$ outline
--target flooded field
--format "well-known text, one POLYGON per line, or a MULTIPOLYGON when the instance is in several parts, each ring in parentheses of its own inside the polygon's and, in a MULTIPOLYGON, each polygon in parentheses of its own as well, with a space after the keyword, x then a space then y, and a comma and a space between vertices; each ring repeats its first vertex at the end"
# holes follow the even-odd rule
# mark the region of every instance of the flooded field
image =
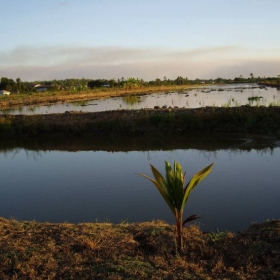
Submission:
POLYGON ((237 107, 242 105, 259 106, 280 106, 280 92, 277 88, 263 87, 256 84, 231 84, 233 85, 213 86, 197 89, 193 89, 177 92, 165 92, 149 94, 134 95, 130 95, 119 97, 92 100, 70 103, 50 103, 43 106, 26 106, 15 109, 5 110, 0 111, 0 114, 42 114, 63 113, 67 111, 98 112, 102 111, 128 109, 140 109, 160 107, 197 108, 209 106, 226 107, 237 107))

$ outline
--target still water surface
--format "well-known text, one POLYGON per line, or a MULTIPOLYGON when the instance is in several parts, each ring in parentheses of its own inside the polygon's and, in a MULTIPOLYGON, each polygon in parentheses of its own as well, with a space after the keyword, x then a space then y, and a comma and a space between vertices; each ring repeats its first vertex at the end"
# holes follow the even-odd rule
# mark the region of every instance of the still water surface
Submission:
POLYGON ((66 111, 98 112, 102 111, 122 109, 136 109, 153 108, 156 106, 163 107, 161 106, 185 108, 198 108, 207 106, 228 107, 235 107, 248 104, 252 106, 267 106, 271 105, 276 106, 280 106, 280 91, 275 88, 266 88, 260 87, 256 84, 230 84, 232 85, 214 86, 197 89, 193 89, 177 92, 166 92, 141 95, 137 95, 121 97, 116 97, 103 99, 69 103, 64 103, 50 104, 42 106, 26 106, 16 109, 0 111, 0 114, 39 114, 62 113, 66 111), (249 100, 253 97, 259 97, 255 100, 249 100))
MULTIPOLYGON (((280 187, 279 180, 280 152, 279 143, 262 147, 253 144, 248 147, 248 140, 242 138, 225 145, 215 145, 217 139, 209 140, 209 147, 200 139, 198 144, 170 145, 173 148, 164 147, 154 148, 149 144, 137 149, 127 147, 118 149, 97 145, 90 141, 85 145, 78 146, 77 141, 75 151, 71 148, 55 143, 48 149, 37 143, 32 146, 15 144, 12 148, 0 144, 0 168, 1 172, 0 195, 0 216, 8 218, 12 217, 21 220, 31 220, 55 222, 73 222, 110 221, 116 223, 126 220, 130 222, 147 221, 161 219, 173 224, 174 219, 153 184, 135 173, 139 172, 152 176, 149 163, 157 167, 160 171, 164 172, 164 161, 178 160, 187 172, 187 178, 210 163, 216 163, 211 174, 195 189, 190 198, 185 211, 185 215, 196 213, 204 218, 199 222, 202 229, 208 231, 217 229, 224 230, 244 230, 254 221, 261 222, 267 219, 279 218, 280 208, 280 187)), ((189 142, 187 137, 182 141, 189 142)))

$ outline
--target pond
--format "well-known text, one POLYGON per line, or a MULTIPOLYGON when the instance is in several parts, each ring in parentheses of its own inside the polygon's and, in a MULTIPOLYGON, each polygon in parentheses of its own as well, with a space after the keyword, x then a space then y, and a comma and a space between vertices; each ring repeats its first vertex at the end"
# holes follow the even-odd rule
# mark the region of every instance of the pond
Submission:
POLYGON ((162 107, 162 106, 183 108, 196 108, 208 106, 227 107, 235 107, 248 104, 251 106, 280 106, 280 91, 275 88, 258 86, 257 84, 230 84, 232 85, 213 86, 197 89, 193 89, 177 92, 166 92, 147 94, 135 95, 131 95, 120 97, 116 97, 69 103, 65 102, 55 104, 51 103, 43 106, 25 106, 17 109, 1 110, 0 114, 39 114, 62 113, 66 111, 98 112, 102 111, 124 109, 132 109, 153 108, 156 106, 162 107))
POLYGON ((166 138, 137 137, 126 139, 119 138, 91 139, 45 139, 14 141, 0 142, 0 168, 1 172, 0 195, 0 216, 7 218, 15 218, 19 220, 30 220, 56 222, 84 222, 107 221, 118 223, 125 221, 132 222, 150 221, 159 219, 174 224, 174 219, 169 209, 151 182, 135 173, 139 172, 152 176, 149 164, 152 164, 164 173, 164 161, 173 162, 176 158, 187 172, 187 180, 199 170, 213 162, 215 163, 212 173, 193 191, 185 210, 185 216, 195 213, 204 217, 197 222, 204 231, 225 230, 244 230, 253 222, 262 222, 267 219, 279 218, 280 208, 279 168, 280 164, 280 143, 272 139, 249 138, 244 136, 218 135, 213 136, 205 135, 185 136, 166 138))

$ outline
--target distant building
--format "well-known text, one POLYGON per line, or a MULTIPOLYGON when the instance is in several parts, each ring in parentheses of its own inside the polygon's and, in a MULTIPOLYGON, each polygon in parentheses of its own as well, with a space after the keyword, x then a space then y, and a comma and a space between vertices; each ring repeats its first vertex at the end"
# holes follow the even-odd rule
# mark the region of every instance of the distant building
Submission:
POLYGON ((10 92, 5 90, 0 90, 0 95, 10 95, 10 92))
POLYGON ((31 84, 30 86, 34 88, 36 88, 42 86, 42 84, 31 84))
POLYGON ((37 85, 32 85, 33 88, 38 92, 43 92, 48 90, 51 86, 49 85, 35 84, 37 85))

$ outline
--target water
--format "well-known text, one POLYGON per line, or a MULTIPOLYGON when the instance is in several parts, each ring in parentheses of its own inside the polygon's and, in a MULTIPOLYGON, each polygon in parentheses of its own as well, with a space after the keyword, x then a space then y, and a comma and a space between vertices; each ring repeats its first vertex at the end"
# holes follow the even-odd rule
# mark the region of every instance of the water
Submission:
POLYGON ((149 94, 145 95, 118 97, 70 103, 64 103, 50 104, 42 106, 25 106, 17 109, 1 110, 0 114, 38 114, 61 113, 69 111, 96 112, 121 109, 132 109, 153 108, 156 106, 163 107, 161 106, 185 108, 196 108, 208 106, 227 107, 234 107, 248 104, 252 106, 264 106, 275 105, 280 106, 280 91, 275 88, 262 88, 254 84, 232 84, 234 85, 213 86, 199 89, 195 89, 178 92, 166 92, 149 94), (253 97, 259 97, 259 100, 247 100, 253 97))
POLYGON ((21 142, 1 142, 0 157, 1 180, 0 187, 0 216, 22 220, 31 220, 55 222, 83 222, 106 221, 117 223, 124 221, 133 222, 149 221, 160 219, 174 224, 174 218, 153 184, 135 173, 139 172, 152 176, 149 163, 155 166, 164 173, 164 161, 178 160, 187 172, 187 178, 214 161, 215 165, 213 171, 193 192, 185 210, 185 216, 195 213, 203 217, 199 222, 202 229, 208 231, 217 229, 224 230, 244 230, 253 222, 262 222, 267 219, 279 218, 280 206, 279 202, 280 194, 279 180, 280 152, 279 144, 272 139, 260 140, 241 137, 235 138, 227 136, 214 137, 206 136, 183 136, 173 140, 169 139, 146 138, 118 139, 70 139, 66 140, 46 139, 21 142))

